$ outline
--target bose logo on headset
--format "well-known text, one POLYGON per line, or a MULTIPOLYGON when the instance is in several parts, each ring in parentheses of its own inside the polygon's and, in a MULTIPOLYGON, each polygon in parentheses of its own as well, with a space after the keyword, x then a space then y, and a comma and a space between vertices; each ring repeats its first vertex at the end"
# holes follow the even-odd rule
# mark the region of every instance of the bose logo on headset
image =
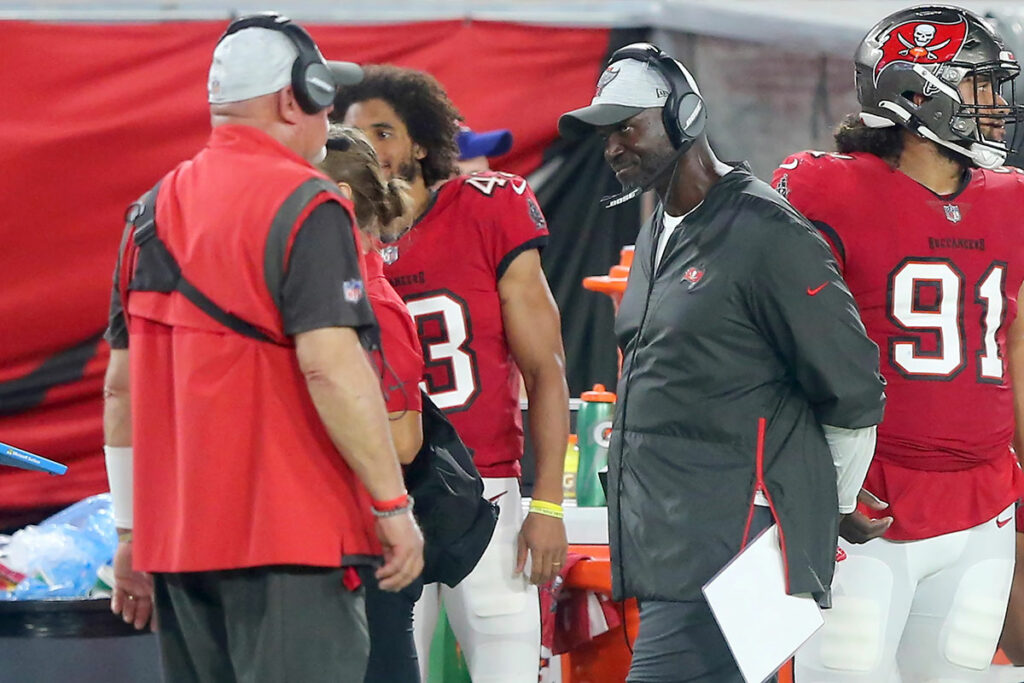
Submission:
POLYGON ((232 34, 247 28, 262 28, 283 33, 296 48, 298 55, 293 64, 291 75, 291 85, 297 102, 303 111, 309 114, 314 114, 332 105, 336 92, 336 83, 334 75, 311 37, 305 29, 280 14, 269 12, 240 18, 230 24, 217 43, 232 34))
POLYGON ((692 77, 669 55, 654 45, 647 43, 636 43, 619 49, 609 58, 608 65, 624 59, 637 60, 651 65, 666 79, 670 90, 662 110, 663 124, 671 142, 676 149, 690 144, 703 133, 706 121, 706 111, 703 100, 692 77))

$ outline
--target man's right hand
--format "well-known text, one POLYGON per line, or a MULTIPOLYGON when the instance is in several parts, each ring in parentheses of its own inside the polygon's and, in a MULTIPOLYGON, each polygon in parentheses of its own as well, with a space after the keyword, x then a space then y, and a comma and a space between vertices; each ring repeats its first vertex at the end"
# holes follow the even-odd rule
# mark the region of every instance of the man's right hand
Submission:
MULTIPOLYGON (((841 515, 839 527, 839 535, 850 543, 861 544, 883 535, 889 528, 894 521, 892 516, 875 519, 869 517, 854 509, 852 513, 841 515)), ((861 489, 858 495, 858 502, 865 505, 870 509, 880 511, 889 508, 888 503, 882 501, 865 489, 861 489)))
POLYGON ((414 581, 422 572, 424 563, 423 554, 424 540, 411 511, 404 514, 376 519, 378 536, 382 544, 385 564, 376 570, 375 575, 382 590, 397 592, 414 581))

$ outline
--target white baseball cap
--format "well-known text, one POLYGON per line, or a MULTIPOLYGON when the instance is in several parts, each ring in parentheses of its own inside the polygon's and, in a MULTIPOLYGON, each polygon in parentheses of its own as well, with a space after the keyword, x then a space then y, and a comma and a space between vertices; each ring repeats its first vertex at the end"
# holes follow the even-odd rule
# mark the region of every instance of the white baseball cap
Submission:
MULTIPOLYGON (((594 127, 617 124, 649 108, 663 108, 671 92, 671 86, 656 66, 648 62, 629 58, 611 63, 599 77, 595 94, 590 105, 564 114, 559 118, 558 127, 561 136, 574 137, 591 132, 594 127)), ((697 92, 696 84, 683 66, 676 61, 695 92, 697 92)))
MULTIPOLYGON (((291 83, 293 65, 299 53, 291 39, 281 31, 257 27, 242 29, 223 38, 215 48, 208 78, 208 103, 221 104, 241 101, 279 91, 291 83)), ((325 88, 340 85, 352 85, 361 81, 363 76, 362 68, 351 62, 324 61, 336 81, 332 84, 322 84, 325 88)))

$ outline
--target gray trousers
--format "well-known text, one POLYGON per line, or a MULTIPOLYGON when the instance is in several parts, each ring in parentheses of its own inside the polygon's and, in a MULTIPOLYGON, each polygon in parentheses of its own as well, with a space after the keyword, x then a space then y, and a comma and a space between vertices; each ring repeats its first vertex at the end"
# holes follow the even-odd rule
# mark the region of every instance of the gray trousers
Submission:
POLYGON ((362 683, 370 647, 361 588, 352 593, 342 584, 344 570, 291 566, 273 566, 223 571, 154 574, 155 598, 162 665, 166 682, 173 683, 362 683))
MULTIPOLYGON (((745 683, 706 600, 701 599, 693 601, 666 602, 645 600, 640 603, 640 622, 627 683, 745 683)), ((751 539, 773 523, 770 508, 757 506, 751 525, 750 535, 751 539)))

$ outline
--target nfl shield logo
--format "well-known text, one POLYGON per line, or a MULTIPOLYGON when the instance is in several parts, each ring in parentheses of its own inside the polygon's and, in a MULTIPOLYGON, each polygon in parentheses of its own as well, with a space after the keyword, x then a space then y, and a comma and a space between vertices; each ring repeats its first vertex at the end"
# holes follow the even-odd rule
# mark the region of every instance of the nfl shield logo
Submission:
POLYGON ((944 205, 944 209, 945 215, 948 221, 955 223, 959 222, 961 218, 959 207, 955 205, 944 205))
POLYGON ((350 303, 357 303, 363 298, 363 282, 358 279, 352 279, 343 282, 343 292, 345 300, 350 303))
POLYGON ((398 260, 398 246, 394 245, 384 246, 380 253, 383 262, 389 266, 398 260))

